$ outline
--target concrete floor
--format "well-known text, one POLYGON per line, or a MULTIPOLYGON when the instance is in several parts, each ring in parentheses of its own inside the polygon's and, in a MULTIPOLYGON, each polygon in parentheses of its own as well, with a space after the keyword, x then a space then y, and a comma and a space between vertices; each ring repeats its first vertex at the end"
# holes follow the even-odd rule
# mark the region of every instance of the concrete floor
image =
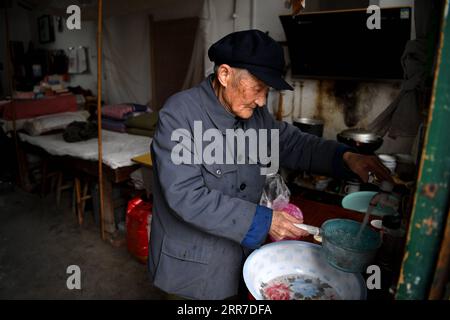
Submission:
POLYGON ((162 292, 152 286, 148 278, 147 267, 137 261, 127 252, 126 245, 115 247, 101 240, 99 228, 95 225, 91 214, 86 214, 84 226, 79 227, 70 207, 70 195, 63 201, 60 209, 56 208, 55 198, 51 195, 42 199, 36 195, 18 190, 12 193, 0 195, 0 299, 162 299, 162 292), (78 265, 81 270, 81 290, 69 290, 66 285, 67 278, 72 274, 65 273, 69 265, 78 265))

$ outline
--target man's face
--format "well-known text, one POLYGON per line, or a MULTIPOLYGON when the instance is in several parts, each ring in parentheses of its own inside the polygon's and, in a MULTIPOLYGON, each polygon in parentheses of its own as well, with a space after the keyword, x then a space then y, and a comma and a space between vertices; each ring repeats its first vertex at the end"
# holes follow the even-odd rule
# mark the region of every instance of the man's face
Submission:
POLYGON ((266 97, 269 89, 268 86, 245 70, 233 68, 229 84, 224 91, 224 100, 228 106, 227 110, 237 117, 244 119, 249 119, 253 114, 255 107, 263 107, 266 103, 266 97))

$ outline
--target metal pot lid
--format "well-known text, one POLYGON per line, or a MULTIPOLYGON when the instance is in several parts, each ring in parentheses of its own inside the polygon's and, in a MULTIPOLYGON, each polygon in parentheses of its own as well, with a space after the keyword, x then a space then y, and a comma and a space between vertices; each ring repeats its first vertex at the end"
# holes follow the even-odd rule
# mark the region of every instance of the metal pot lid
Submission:
POLYGON ((313 118, 299 118, 292 120, 295 122, 293 123, 298 123, 310 125, 323 125, 324 123, 324 121, 319 119, 313 118))
POLYGON ((348 129, 341 132, 340 135, 345 138, 354 140, 360 142, 368 143, 375 142, 381 139, 382 138, 378 135, 365 129, 361 128, 356 128, 352 129, 348 129))

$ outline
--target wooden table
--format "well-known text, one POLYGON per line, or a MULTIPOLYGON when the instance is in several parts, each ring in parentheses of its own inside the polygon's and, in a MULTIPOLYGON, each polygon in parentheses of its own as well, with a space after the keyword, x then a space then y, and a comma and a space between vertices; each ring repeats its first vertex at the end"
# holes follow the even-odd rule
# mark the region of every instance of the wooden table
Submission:
POLYGON ((132 158, 132 162, 133 161, 146 167, 150 168, 152 167, 152 163, 151 154, 149 153, 145 153, 145 154, 132 158))
POLYGON ((142 175, 144 187, 148 196, 149 196, 153 193, 152 186, 153 176, 153 172, 152 167, 153 165, 150 153, 146 153, 139 156, 132 158, 132 161, 136 162, 137 164, 141 165, 142 175))

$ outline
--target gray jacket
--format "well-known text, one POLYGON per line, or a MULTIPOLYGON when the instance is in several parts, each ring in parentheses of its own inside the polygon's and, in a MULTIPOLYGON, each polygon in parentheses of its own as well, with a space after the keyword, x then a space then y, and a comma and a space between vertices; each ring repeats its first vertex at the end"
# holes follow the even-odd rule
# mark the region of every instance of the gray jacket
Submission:
POLYGON ((304 133, 287 123, 275 121, 265 107, 255 109, 253 116, 247 121, 238 120, 225 110, 216 97, 209 77, 198 86, 176 94, 169 99, 160 112, 158 125, 151 146, 154 178, 153 193, 153 214, 149 252, 149 269, 154 285, 169 293, 193 299, 223 299, 237 294, 239 281, 246 252, 241 244, 251 225, 261 196, 266 177, 260 174, 260 163, 252 164, 174 164, 171 159, 171 153, 178 141, 171 141, 172 131, 182 128, 192 133, 194 121, 201 121, 204 129, 215 128, 223 132, 227 129, 239 128, 270 129, 279 129, 280 151, 280 165, 287 168, 304 170, 326 175, 333 175, 333 161, 338 145, 335 141, 326 141, 304 133))

